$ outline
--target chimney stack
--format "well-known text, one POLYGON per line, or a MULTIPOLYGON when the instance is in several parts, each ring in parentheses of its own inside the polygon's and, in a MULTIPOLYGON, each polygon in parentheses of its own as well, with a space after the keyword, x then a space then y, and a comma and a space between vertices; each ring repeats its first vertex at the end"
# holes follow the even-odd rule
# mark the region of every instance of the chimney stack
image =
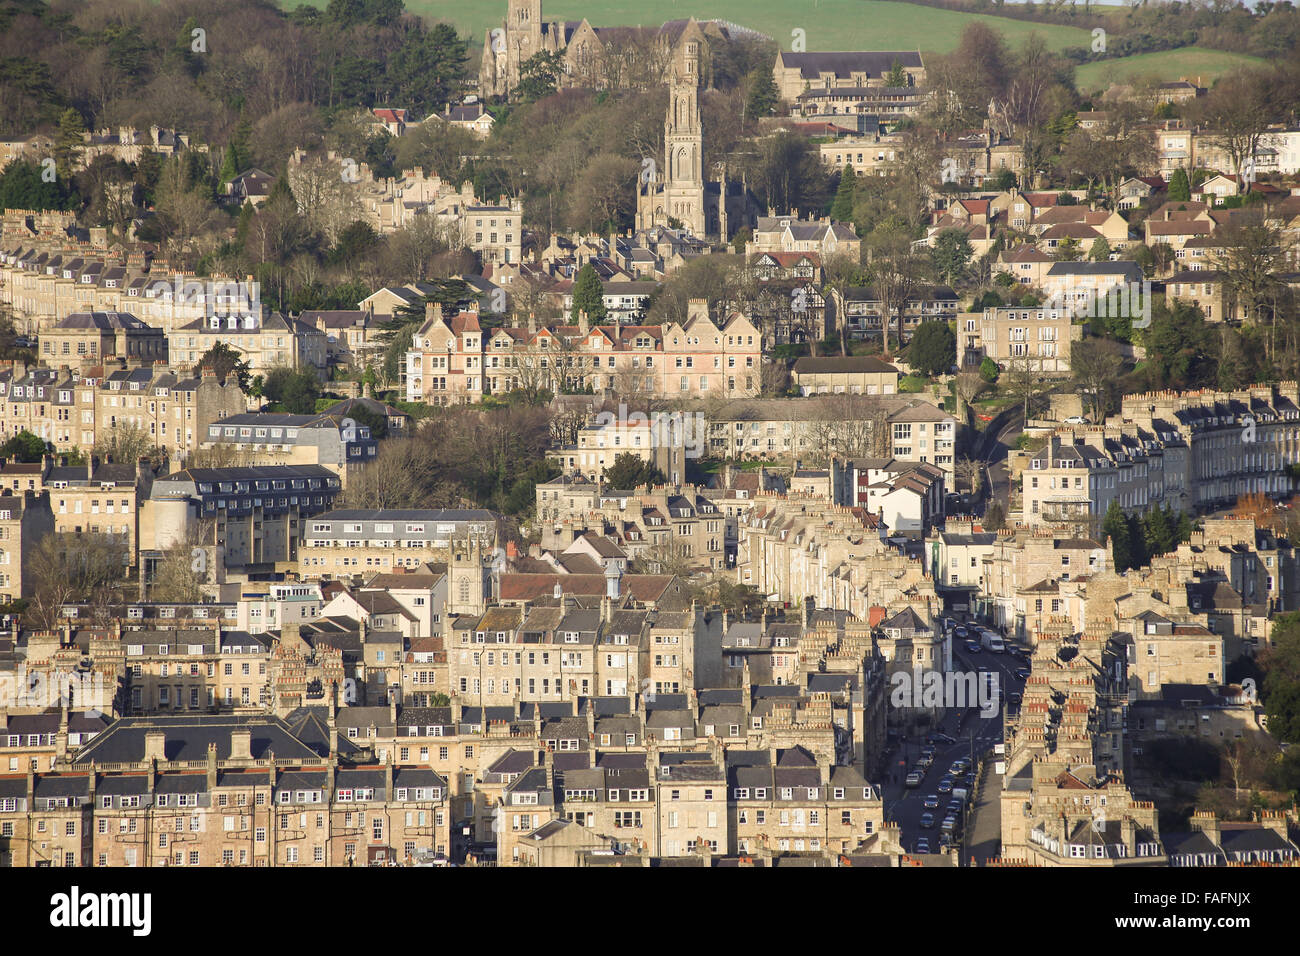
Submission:
POLYGON ((232 732, 230 737, 231 755, 231 760, 252 760, 251 739, 252 735, 251 730, 242 728, 232 732))
POLYGON ((155 760, 162 762, 166 761, 166 751, 165 747, 166 741, 165 734, 160 731, 148 731, 145 736, 145 748, 144 757, 146 761, 155 760))

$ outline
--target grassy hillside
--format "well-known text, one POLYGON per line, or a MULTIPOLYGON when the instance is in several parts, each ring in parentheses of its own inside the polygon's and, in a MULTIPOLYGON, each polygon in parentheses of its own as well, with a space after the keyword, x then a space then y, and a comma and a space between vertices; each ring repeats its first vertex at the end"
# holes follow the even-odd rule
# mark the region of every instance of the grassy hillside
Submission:
MULTIPOLYGON (((543 12, 547 20, 579 20, 585 17, 595 26, 659 24, 667 20, 689 17, 727 20, 771 36, 785 49, 790 49, 793 29, 805 30, 808 50, 909 50, 947 52, 954 48, 966 23, 981 19, 1000 31, 1014 44, 1032 31, 1040 32, 1053 48, 1090 45, 1090 32, 1077 28, 1034 24, 997 17, 961 13, 881 0, 655 0, 544 0, 543 12)), ((476 47, 482 44, 487 30, 500 24, 506 13, 506 0, 405 0, 407 9, 431 19, 446 20, 474 38, 476 47)), ((295 6, 298 0, 281 0, 287 6, 295 6)), ((315 0, 322 7, 325 0, 315 0)))
POLYGON ((1124 82, 1137 77, 1154 75, 1161 81, 1171 81, 1184 78, 1209 86, 1215 78, 1240 66, 1259 64, 1265 62, 1255 57, 1196 47, 1189 47, 1176 50, 1142 54, 1118 59, 1086 64, 1076 69, 1076 84, 1081 93, 1102 89, 1115 82, 1124 82))

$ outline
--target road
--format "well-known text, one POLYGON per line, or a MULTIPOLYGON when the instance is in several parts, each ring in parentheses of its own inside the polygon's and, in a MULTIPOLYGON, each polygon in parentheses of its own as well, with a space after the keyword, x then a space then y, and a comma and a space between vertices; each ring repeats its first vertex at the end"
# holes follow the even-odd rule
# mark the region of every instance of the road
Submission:
POLYGON ((989 501, 998 500, 1002 507, 1004 516, 1010 514, 1009 475, 1006 463, 1009 447, 1009 439, 1020 434, 1023 430, 1023 415, 1017 410, 1007 422, 1001 424, 995 434, 987 433, 981 436, 975 449, 978 459, 985 463, 985 481, 991 495, 984 502, 985 509, 989 501))
MULTIPOLYGON (((993 745, 1002 741, 1003 732, 1002 701, 996 714, 984 718, 978 710, 950 709, 937 730, 957 739, 955 744, 935 744, 935 757, 920 786, 910 789, 905 786, 904 778, 927 745, 923 737, 908 739, 891 759, 892 776, 883 786, 885 818, 900 825, 903 847, 914 852, 917 838, 926 837, 932 853, 938 849, 941 822, 952 796, 938 793, 939 783, 955 760, 965 756, 977 767, 981 753, 991 752, 993 745), (919 821, 925 812, 934 814, 934 827, 922 828, 919 821), (926 796, 936 796, 939 801, 939 808, 927 810, 924 806, 926 796)), ((994 774, 991 759, 983 778, 983 793, 966 825, 972 836, 971 847, 977 866, 996 856, 1000 839, 1000 777, 994 774)), ((997 685, 1004 695, 1023 691, 1023 681, 1013 676, 1016 669, 1025 666, 1020 660, 1008 654, 995 654, 986 650, 970 655, 959 643, 955 643, 954 669, 970 671, 991 671, 998 675, 997 685)))

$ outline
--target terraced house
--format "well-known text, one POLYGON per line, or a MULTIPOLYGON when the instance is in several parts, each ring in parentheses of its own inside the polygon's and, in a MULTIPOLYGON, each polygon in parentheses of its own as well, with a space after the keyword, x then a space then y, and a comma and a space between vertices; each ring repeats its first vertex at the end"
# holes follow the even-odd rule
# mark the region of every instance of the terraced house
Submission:
POLYGON ((416 334, 405 365, 407 400, 441 405, 480 401, 484 394, 500 394, 517 389, 558 391, 563 388, 617 389, 625 398, 695 398, 711 395, 738 397, 758 395, 763 336, 750 319, 736 311, 714 320, 704 300, 691 300, 685 321, 662 326, 592 325, 583 314, 577 325, 507 327, 488 334, 481 331, 477 312, 464 312, 445 318, 439 305, 429 305, 424 324, 416 334))
POLYGON ((273 718, 160 718, 120 720, 78 750, 54 773, 0 776, 0 842, 5 864, 16 866, 337 866, 409 862, 447 852, 451 843, 448 782, 431 769, 374 762, 372 754, 330 734, 324 724, 307 719, 293 725, 273 718), (113 766, 113 772, 101 773, 95 766, 113 766))
MULTIPOLYGON (((481 564, 491 558, 497 538, 500 515, 484 509, 343 509, 315 515, 303 528, 298 570, 302 578, 341 577, 351 574, 385 572, 400 568, 414 569, 427 562, 451 562, 454 555, 470 560, 460 545, 477 544, 472 560, 481 564)), ((475 582, 476 593, 482 582, 475 582)))

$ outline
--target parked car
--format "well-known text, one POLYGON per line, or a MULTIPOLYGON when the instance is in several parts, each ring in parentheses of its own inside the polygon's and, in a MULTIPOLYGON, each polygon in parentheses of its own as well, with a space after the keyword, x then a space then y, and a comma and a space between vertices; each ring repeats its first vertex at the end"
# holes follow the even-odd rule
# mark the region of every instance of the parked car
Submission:
POLYGON ((1064 424, 1088 424, 1088 419, 1083 416, 1071 416, 1064 419, 1064 424))
POLYGON ((914 852, 918 854, 930 854, 929 840, 923 837, 917 840, 915 844, 915 848, 914 852))
POLYGON ((935 732, 927 735, 927 742, 931 744, 941 744, 950 745, 956 743, 955 738, 943 732, 935 732))
POLYGON ((948 814, 960 815, 964 807, 964 802, 960 799, 954 799, 949 801, 946 810, 948 814))
POLYGON ((914 788, 919 786, 924 779, 924 775, 920 772, 914 770, 908 774, 905 780, 905 786, 908 788, 914 788))

